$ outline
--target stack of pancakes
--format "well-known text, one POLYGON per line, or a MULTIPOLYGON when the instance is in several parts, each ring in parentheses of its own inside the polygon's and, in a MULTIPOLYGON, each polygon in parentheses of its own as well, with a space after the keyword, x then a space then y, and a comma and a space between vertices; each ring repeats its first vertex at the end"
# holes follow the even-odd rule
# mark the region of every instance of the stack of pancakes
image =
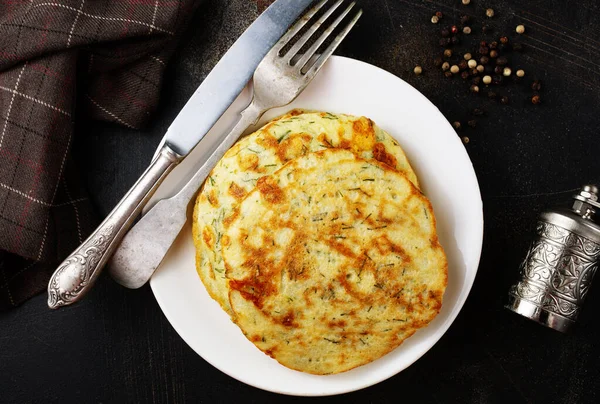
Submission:
POLYGON ((210 295, 220 304, 249 340, 264 352, 289 368, 315 374, 331 374, 346 371, 377 359, 398 346, 418 329, 428 324, 439 313, 447 280, 447 260, 436 235, 435 218, 431 204, 420 191, 417 179, 402 149, 392 137, 366 118, 320 112, 305 112, 296 110, 272 121, 231 148, 213 170, 201 190, 196 202, 193 229, 198 273, 210 295))

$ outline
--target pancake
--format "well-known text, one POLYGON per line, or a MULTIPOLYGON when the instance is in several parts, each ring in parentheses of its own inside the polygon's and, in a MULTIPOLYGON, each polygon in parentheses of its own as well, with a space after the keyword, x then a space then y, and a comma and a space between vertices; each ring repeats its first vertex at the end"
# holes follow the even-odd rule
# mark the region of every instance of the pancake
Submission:
POLYGON ((287 162, 311 152, 334 148, 341 148, 349 150, 364 158, 380 161, 406 175, 412 183, 418 186, 417 178, 400 146, 392 137, 367 118, 321 112, 304 112, 295 110, 272 121, 256 132, 242 139, 230 149, 212 171, 197 199, 194 211, 193 234, 196 247, 196 263, 197 271, 209 294, 230 314, 224 264, 221 252, 221 238, 232 213, 241 200, 256 186, 258 180, 264 176, 272 174, 287 162))
POLYGON ((234 321, 250 341, 267 354, 289 368, 315 374, 332 374, 346 371, 379 358, 398 346, 418 329, 428 324, 439 312, 447 281, 447 263, 445 254, 438 241, 434 215, 430 202, 404 175, 385 164, 360 158, 348 150, 331 149, 305 155, 288 163, 272 175, 263 177, 238 206, 222 238, 223 251, 234 321))

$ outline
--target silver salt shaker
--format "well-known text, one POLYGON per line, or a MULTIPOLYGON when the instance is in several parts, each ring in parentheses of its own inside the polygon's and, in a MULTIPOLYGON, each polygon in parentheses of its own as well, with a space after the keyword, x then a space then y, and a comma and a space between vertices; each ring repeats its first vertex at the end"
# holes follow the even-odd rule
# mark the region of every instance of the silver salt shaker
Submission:
POLYGON ((600 227, 594 220, 596 209, 600 210, 598 199, 598 187, 586 184, 574 198, 572 209, 557 209, 542 213, 537 224, 537 236, 530 248, 520 268, 520 281, 510 288, 507 308, 523 316, 536 321, 546 326, 565 333, 575 322, 580 312, 598 266, 600 255, 600 227))

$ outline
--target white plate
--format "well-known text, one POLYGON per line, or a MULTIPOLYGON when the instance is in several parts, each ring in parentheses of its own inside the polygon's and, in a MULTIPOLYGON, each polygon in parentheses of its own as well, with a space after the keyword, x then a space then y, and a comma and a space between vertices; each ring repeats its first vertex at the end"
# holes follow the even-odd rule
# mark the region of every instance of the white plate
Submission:
MULTIPOLYGON (((406 152, 419 178, 423 191, 432 202, 437 220, 439 239, 447 254, 449 263, 448 287, 445 293, 441 312, 427 327, 419 331, 391 353, 372 363, 341 374, 324 376, 306 374, 286 368, 257 349, 209 296, 195 271, 194 252, 190 224, 186 227, 151 280, 151 287, 162 310, 176 331, 204 359, 223 372, 240 381, 262 389, 284 394, 310 396, 331 395, 357 390, 385 380, 411 365, 433 346, 450 326, 464 304, 476 275, 482 246, 483 230, 482 203, 478 183, 471 163, 458 136, 437 108, 415 89, 390 73, 368 64, 343 57, 333 57, 311 84, 293 104, 271 111, 262 119, 260 124, 293 108, 301 108, 367 116, 397 139, 406 152)), ((193 173, 199 158, 208 151, 206 145, 197 149, 166 180, 154 199, 170 195, 193 173)), ((207 137, 208 144, 213 144, 216 135, 232 124, 235 114, 247 104, 250 93, 247 88, 207 137)))

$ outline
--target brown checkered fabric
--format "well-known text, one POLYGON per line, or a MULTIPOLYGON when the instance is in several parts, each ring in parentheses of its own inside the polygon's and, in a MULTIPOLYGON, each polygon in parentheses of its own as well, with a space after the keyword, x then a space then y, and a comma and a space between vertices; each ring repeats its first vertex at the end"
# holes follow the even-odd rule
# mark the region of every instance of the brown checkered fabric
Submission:
POLYGON ((89 117, 113 122, 132 128, 138 128, 146 123, 157 106, 163 70, 174 49, 178 37, 199 1, 185 0, 0 0, 0 309, 15 306, 45 288, 50 275, 58 263, 76 247, 94 229, 93 209, 82 188, 69 154, 72 142, 74 120, 89 117))

